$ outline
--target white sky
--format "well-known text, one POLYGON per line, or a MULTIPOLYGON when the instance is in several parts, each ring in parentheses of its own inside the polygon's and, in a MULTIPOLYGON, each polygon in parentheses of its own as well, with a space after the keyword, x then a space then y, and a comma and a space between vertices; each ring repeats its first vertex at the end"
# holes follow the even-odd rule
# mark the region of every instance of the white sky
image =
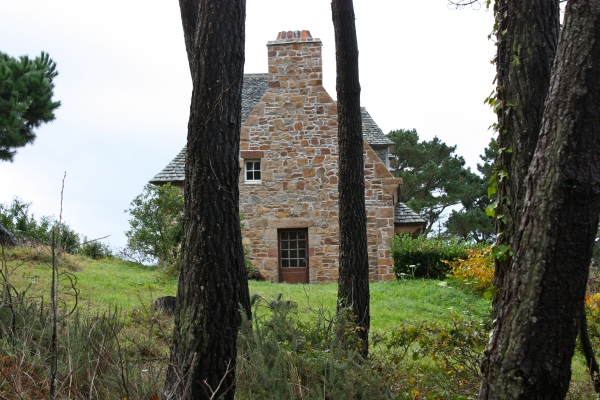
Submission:
MULTIPOLYGON (((55 81, 55 98, 62 102, 55 121, 40 128, 35 143, 19 150, 13 163, 0 162, 0 203, 8 203, 15 195, 33 204, 32 209, 36 216, 58 214, 62 176, 67 172, 63 217, 74 230, 91 238, 112 235, 107 241, 115 246, 124 246, 128 215, 123 212, 146 183, 170 161, 185 145, 191 86, 178 5, 176 0, 0 0, 0 50, 12 56, 24 55, 37 56, 43 49, 56 61, 59 74, 55 81)), ((446 0, 354 0, 360 56, 362 103, 385 133, 398 128, 417 129, 422 140, 437 136, 449 145, 458 145, 457 152, 474 169, 492 132, 486 130, 496 117, 482 101, 492 91, 495 68, 490 63, 496 48, 487 38, 493 24, 492 12, 448 9, 446 0)), ((324 86, 335 99, 335 52, 329 0, 247 0, 246 73, 267 72, 266 42, 275 39, 279 31, 307 29, 323 42, 324 86)))

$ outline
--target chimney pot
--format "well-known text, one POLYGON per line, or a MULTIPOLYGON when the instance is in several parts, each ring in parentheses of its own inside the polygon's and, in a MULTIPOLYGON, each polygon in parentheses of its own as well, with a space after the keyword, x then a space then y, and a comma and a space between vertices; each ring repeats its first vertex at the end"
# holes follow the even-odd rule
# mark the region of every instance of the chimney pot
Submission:
POLYGON ((312 37, 309 30, 297 30, 295 31, 284 31, 278 32, 277 39, 275 40, 281 40, 302 39, 312 39, 312 37))

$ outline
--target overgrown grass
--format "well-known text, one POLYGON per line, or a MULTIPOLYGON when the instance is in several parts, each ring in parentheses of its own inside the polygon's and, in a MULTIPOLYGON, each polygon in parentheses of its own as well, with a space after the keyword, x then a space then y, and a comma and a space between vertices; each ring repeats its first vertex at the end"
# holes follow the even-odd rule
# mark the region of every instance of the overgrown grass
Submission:
MULTIPOLYGON (((455 392, 439 390, 455 386, 469 394, 465 398, 471 398, 478 385, 477 368, 468 376, 460 376, 452 362, 463 356, 465 349, 476 349, 469 357, 472 365, 478 366, 477 353, 487 340, 487 332, 479 322, 489 317, 491 303, 472 291, 465 291, 452 283, 419 279, 371 284, 372 357, 368 364, 355 364, 335 347, 328 348, 331 338, 324 333, 336 311, 337 284, 292 285, 250 281, 250 293, 264 298, 271 308, 255 307, 254 333, 240 341, 241 352, 249 357, 243 360, 241 370, 248 381, 240 383, 239 399, 265 398, 271 378, 283 383, 281 390, 288 390, 291 383, 284 383, 296 373, 298 385, 283 398, 324 398, 315 384, 330 393, 343 387, 338 382, 353 383, 347 390, 363 391, 376 386, 394 398, 457 398, 455 392), (273 299, 282 299, 292 307, 279 322, 286 329, 273 330, 273 299), (259 338, 270 338, 269 357, 257 343, 259 338), (290 343, 303 343, 301 352, 291 351, 290 343), (273 357, 280 357, 278 370, 269 364, 273 357), (323 367, 331 381, 319 381, 323 367), (300 378, 306 381, 300 386, 300 378)), ((172 319, 151 310, 155 298, 176 293, 176 278, 167 278, 154 268, 112 259, 95 260, 64 254, 59 267, 77 278, 80 322, 60 326, 71 344, 78 334, 78 347, 65 354, 70 360, 78 357, 94 369, 63 369, 63 382, 76 382, 68 390, 89 392, 86 377, 97 374, 98 398, 112 398, 108 393, 125 398, 144 398, 160 388, 168 355, 168 343, 172 330, 172 319), (95 321, 104 321, 115 328, 99 330, 96 338, 89 335, 102 327, 95 321), (132 378, 126 387, 121 370, 127 370, 132 378), (109 363, 101 375, 94 365, 109 363), (110 357, 116 357, 117 364, 110 366, 110 357), (77 379, 67 377, 76 371, 77 379), (148 379, 150 369, 154 380, 148 379), (135 394, 127 395, 126 388, 135 394)), ((28 249, 4 249, 4 268, 11 273, 10 281, 21 293, 27 288, 27 296, 47 300, 52 260, 46 249, 34 248, 28 249)), ((30 358, 18 358, 26 347, 6 347, 0 357, 0 368, 20 369, 30 374, 37 373, 36 382, 46 385, 44 353, 32 352, 30 358)), ((573 360, 574 376, 569 399, 594 398, 582 358, 578 356, 573 360)), ((22 327, 32 326, 29 341, 47 327, 41 322, 36 322, 35 328, 24 320, 22 327)), ((40 309, 32 309, 32 315, 42 316, 40 309)), ((68 296, 63 297, 68 303, 73 300, 68 296)), ((40 350, 42 341, 35 339, 40 350)))

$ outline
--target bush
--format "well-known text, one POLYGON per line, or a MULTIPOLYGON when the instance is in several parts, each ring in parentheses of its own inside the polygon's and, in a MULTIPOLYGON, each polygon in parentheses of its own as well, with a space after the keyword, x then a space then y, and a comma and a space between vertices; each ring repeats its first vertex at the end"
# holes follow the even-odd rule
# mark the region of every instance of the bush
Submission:
POLYGON ((391 253, 394 260, 394 270, 398 279, 404 276, 408 276, 416 278, 425 278, 444 279, 449 270, 449 266, 444 261, 453 261, 457 259, 467 257, 467 249, 470 247, 468 243, 460 242, 456 239, 447 240, 443 239, 420 237, 413 239, 410 234, 394 235, 391 244, 391 253))
POLYGON ((125 233, 128 240, 128 247, 136 259, 142 262, 157 262, 159 267, 172 276, 176 273, 179 259, 179 253, 183 230, 182 225, 184 202, 182 191, 178 188, 170 185, 158 186, 147 184, 144 188, 142 194, 138 195, 132 202, 129 209, 125 211, 129 213, 132 217, 129 221, 131 229, 125 233))
POLYGON ((80 254, 93 259, 96 260, 111 257, 113 256, 110 246, 104 244, 97 240, 90 241, 88 242, 85 236, 80 250, 80 254))
MULTIPOLYGON (((52 241, 52 234, 54 229, 58 224, 54 216, 42 216, 38 222, 35 217, 29 210, 32 203, 27 203, 15 196, 10 204, 0 204, 0 224, 13 233, 19 241, 27 241, 44 244, 50 244, 52 241)), ((61 247, 68 253, 75 254, 79 251, 80 241, 80 236, 64 222, 61 223, 61 247)))
POLYGON ((491 318, 478 319, 468 311, 460 313, 451 312, 452 320, 450 325, 439 323, 423 323, 416 324, 404 323, 397 327, 390 333, 374 334, 371 342, 385 346, 386 350, 372 360, 383 365, 393 363, 397 369, 387 380, 400 383, 400 388, 395 388, 394 392, 404 394, 403 398, 462 399, 476 398, 481 384, 480 362, 491 330, 491 318), (406 386, 413 388, 406 392, 406 386))
POLYGON ((494 263, 490 256, 491 252, 491 247, 479 248, 467 249, 467 259, 462 258, 452 261, 444 261, 449 266, 450 270, 449 274, 454 278, 470 287, 478 293, 482 294, 488 299, 492 298, 493 292, 494 263))
POLYGON ((247 399, 378 399, 389 398, 389 392, 384 375, 371 366, 367 360, 362 360, 357 351, 359 347, 356 324, 348 320, 346 312, 336 316, 327 315, 323 310, 315 311, 315 315, 308 324, 300 321, 297 312, 297 305, 293 302, 282 300, 281 294, 269 302, 254 295, 253 322, 245 321, 238 339, 237 390, 236 397, 247 399), (346 335, 336 335, 337 329, 345 329, 346 335), (342 341, 342 337, 346 337, 350 341, 342 341))

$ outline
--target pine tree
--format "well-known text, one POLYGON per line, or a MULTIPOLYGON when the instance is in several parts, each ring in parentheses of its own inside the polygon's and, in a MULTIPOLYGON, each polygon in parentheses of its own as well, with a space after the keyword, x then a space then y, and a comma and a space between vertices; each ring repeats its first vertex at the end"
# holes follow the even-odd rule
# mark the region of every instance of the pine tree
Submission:
POLYGON ((394 155, 396 159, 396 175, 403 179, 400 200, 417 212, 428 222, 424 234, 429 233, 444 211, 466 199, 472 199, 477 193, 481 179, 468 168, 465 168, 465 162, 464 158, 455 154, 456 146, 449 146, 436 137, 429 141, 419 141, 419 136, 416 130, 407 130, 402 129, 389 132, 388 137, 396 143, 396 151, 394 155))
POLYGON ((34 129, 39 127, 42 123, 46 123, 55 119, 54 111, 60 106, 60 101, 52 101, 54 86, 53 79, 57 76, 56 65, 44 51, 40 56, 32 60, 27 56, 21 56, 18 60, 0 52, 0 161, 13 161, 16 149, 33 142, 36 137, 34 129))

